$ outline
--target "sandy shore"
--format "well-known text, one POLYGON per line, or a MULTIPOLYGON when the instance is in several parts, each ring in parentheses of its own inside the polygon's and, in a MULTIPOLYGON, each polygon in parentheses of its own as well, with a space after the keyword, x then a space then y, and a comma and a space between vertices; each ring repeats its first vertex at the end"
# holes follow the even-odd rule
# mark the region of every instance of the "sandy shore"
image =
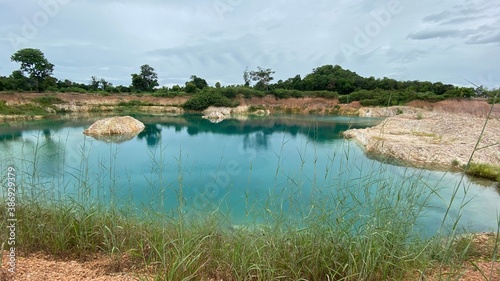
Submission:
POLYGON ((409 165, 420 167, 430 167, 443 168, 466 164, 472 155, 472 162, 500 165, 500 120, 498 116, 488 119, 467 114, 438 112, 422 110, 414 113, 405 113, 387 118, 379 125, 370 128, 349 130, 344 133, 345 138, 353 138, 363 146, 367 152, 376 156, 384 156, 400 160, 409 165), (486 123, 485 131, 480 139, 481 133, 486 123), (480 138, 477 149, 475 147, 480 138))

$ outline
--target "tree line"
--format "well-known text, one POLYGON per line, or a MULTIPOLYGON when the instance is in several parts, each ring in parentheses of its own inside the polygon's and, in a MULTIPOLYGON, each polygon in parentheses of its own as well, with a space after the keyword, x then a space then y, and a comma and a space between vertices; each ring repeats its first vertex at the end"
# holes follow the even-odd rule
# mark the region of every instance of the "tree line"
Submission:
POLYGON ((11 56, 11 60, 20 64, 20 68, 12 72, 10 76, 0 76, 0 91, 22 91, 83 92, 120 93, 150 93, 160 96, 193 95, 194 99, 191 105, 187 106, 197 110, 208 105, 234 105, 233 99, 238 95, 246 97, 273 95, 277 98, 299 98, 307 96, 329 98, 338 98, 341 103, 359 101, 364 105, 392 105, 403 104, 409 101, 417 99, 435 101, 451 98, 492 97, 496 91, 489 91, 481 87, 460 87, 440 82, 418 81, 400 81, 389 78, 362 77, 355 72, 345 69, 338 65, 326 65, 316 68, 303 78, 299 75, 272 83, 275 71, 269 68, 258 68, 250 71, 247 67, 243 72, 243 84, 237 85, 221 86, 218 81, 212 88, 205 79, 192 75, 184 85, 175 85, 171 87, 159 87, 158 76, 153 67, 146 64, 141 66, 139 73, 131 73, 131 83, 127 86, 120 85, 116 86, 102 78, 91 76, 88 84, 73 82, 69 80, 60 80, 52 76, 55 66, 46 59, 42 51, 38 49, 26 48, 17 51, 11 56))

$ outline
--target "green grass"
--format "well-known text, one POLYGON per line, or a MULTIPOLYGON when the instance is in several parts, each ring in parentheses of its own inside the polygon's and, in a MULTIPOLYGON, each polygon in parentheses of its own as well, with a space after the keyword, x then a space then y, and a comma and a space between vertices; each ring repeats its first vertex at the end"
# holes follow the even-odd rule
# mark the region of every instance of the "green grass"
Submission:
POLYGON ((53 96, 43 96, 35 98, 31 101, 33 101, 43 106, 51 106, 55 104, 60 104, 64 103, 64 101, 57 97, 53 96))
POLYGON ((470 163, 470 164, 465 170, 466 174, 473 176, 484 178, 497 181, 500 182, 500 166, 490 164, 480 163, 470 163))
POLYGON ((48 113, 44 108, 43 106, 30 103, 20 105, 16 105, 8 106, 5 101, 0 100, 0 114, 7 115, 26 115, 30 116, 39 115, 47 115, 48 113))
POLYGON ((144 102, 140 100, 132 100, 125 102, 123 101, 118 103, 117 105, 123 107, 129 107, 146 106, 152 106, 155 104, 151 103, 144 102))

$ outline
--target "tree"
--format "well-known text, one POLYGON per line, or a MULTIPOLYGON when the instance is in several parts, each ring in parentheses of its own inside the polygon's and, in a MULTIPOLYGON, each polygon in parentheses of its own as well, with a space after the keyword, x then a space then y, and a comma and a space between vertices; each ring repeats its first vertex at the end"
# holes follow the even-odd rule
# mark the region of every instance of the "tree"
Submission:
POLYGON ((24 76, 23 72, 19 70, 14 70, 7 80, 11 83, 9 83, 9 88, 13 90, 17 90, 24 91, 32 90, 31 85, 31 80, 34 80, 24 76))
POLYGON ((197 90, 198 89, 196 85, 192 82, 186 82, 185 91, 188 93, 195 93, 197 90))
POLYGON ((250 71, 249 75, 250 75, 251 80, 255 81, 257 82, 255 86, 255 88, 268 90, 269 88, 269 82, 273 80, 274 79, 271 75, 275 73, 275 71, 272 71, 269 67, 268 69, 264 69, 259 66, 257 71, 250 71))
POLYGON ((152 67, 146 64, 141 66, 141 70, 140 74, 131 74, 132 78, 132 88, 133 88, 138 91, 147 91, 152 92, 154 89, 154 87, 159 86, 158 80, 158 76, 157 75, 152 67))
POLYGON ((250 79, 250 74, 248 70, 248 67, 244 70, 243 74, 244 82, 245 82, 244 86, 247 87, 251 86, 250 85, 251 77, 250 79))
POLYGON ((34 80, 36 89, 39 91, 43 91, 43 84, 44 80, 52 74, 54 67, 45 57, 43 53, 38 49, 28 48, 19 50, 11 56, 11 61, 21 63, 20 70, 24 73, 28 74, 30 78, 34 80))
MULTIPOLYGON (((198 77, 195 75, 193 75, 189 78, 191 78, 191 82, 200 90, 206 87, 208 87, 208 84, 206 80, 198 77)), ((187 83, 186 84, 187 86, 187 83)))
POLYGON ((93 90, 95 90, 95 91, 99 89, 100 83, 99 78, 95 76, 93 76, 92 75, 91 80, 89 87, 93 90))

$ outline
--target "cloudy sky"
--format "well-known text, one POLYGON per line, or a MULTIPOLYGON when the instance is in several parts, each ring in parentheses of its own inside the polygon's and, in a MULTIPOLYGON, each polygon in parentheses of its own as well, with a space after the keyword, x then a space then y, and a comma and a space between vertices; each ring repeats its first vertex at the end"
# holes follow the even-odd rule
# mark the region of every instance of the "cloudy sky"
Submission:
POLYGON ((55 65, 54 77, 88 83, 91 76, 102 77, 116 85, 131 85, 130 73, 138 73, 141 65, 148 64, 155 68, 161 85, 184 84, 192 74, 204 78, 212 85, 218 81, 225 85, 243 83, 242 73, 247 66, 251 71, 259 66, 275 70, 275 81, 299 75, 303 77, 315 68, 326 64, 339 65, 363 76, 388 77, 404 80, 424 80, 466 85, 466 79, 491 88, 500 86, 500 2, 491 0, 314 0, 272 0, 79 0, 0 0, 0 75, 7 76, 20 65, 10 61, 10 56, 19 49, 28 47, 41 49, 49 61, 55 65))

